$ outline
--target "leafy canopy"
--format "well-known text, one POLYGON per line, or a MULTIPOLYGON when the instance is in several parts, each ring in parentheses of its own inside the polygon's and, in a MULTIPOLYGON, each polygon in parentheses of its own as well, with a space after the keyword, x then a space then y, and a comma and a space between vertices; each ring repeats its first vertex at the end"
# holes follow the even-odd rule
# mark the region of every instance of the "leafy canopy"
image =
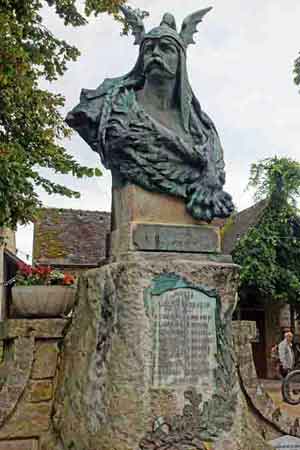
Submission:
POLYGON ((256 188, 256 200, 265 201, 265 207, 258 224, 249 230, 238 242, 233 253, 233 258, 235 262, 241 265, 241 284, 240 289, 252 289, 261 295, 261 297, 286 300, 290 303, 297 304, 300 300, 300 223, 299 212, 297 208, 297 200, 300 194, 300 163, 288 158, 278 158, 274 157, 262 161, 257 164, 252 165, 249 186, 256 188))
POLYGON ((299 55, 295 61, 294 64, 294 78, 295 84, 299 86, 300 84, 300 52, 299 55))
MULTIPOLYGON (((60 143, 62 138, 69 136, 70 130, 65 124, 59 109, 64 105, 64 97, 40 88, 39 81, 43 79, 53 82, 66 72, 68 62, 76 60, 80 54, 77 48, 54 36, 43 24, 42 7, 54 7, 57 14, 63 21, 65 25, 80 26, 86 23, 85 17, 78 11, 75 0, 1 0, 0 11, 0 226, 16 227, 17 222, 26 223, 34 218, 35 212, 41 203, 35 191, 36 186, 42 187, 48 194, 59 194, 69 197, 79 197, 79 193, 40 175, 40 168, 50 169, 59 174, 71 174, 79 178, 102 175, 99 169, 89 168, 78 163, 60 143)), ((119 21, 118 8, 125 0, 85 0, 85 15, 107 12, 114 15, 119 21)))
POLYGON ((255 198, 258 201, 262 199, 273 199, 272 204, 274 207, 274 203, 278 202, 281 206, 289 203, 294 207, 296 207, 297 200, 300 195, 300 163, 289 158, 269 158, 252 165, 251 167, 250 176, 248 187, 256 189, 255 198))

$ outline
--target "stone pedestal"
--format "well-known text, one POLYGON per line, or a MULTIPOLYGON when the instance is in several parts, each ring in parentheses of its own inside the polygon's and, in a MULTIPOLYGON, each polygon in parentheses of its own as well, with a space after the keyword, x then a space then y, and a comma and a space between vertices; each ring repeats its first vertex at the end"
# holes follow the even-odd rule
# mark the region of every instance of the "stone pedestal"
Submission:
MULTIPOLYGON (((204 223, 193 218, 186 210, 186 206, 182 199, 173 196, 147 191, 136 185, 128 184, 124 187, 113 187, 112 196, 112 222, 113 220, 112 228, 117 229, 122 225, 127 223, 134 222, 158 223, 163 224, 192 225, 198 225, 204 223)), ((216 224, 220 222, 215 221, 216 224)))
POLYGON ((224 221, 215 219, 211 224, 195 220, 186 210, 186 206, 182 199, 171 196, 146 191, 136 185, 129 185, 120 188, 113 187, 112 226, 110 251, 112 260, 117 260, 129 251, 163 252, 216 254, 221 252, 221 244, 220 229, 224 221))
POLYGON ((70 330, 66 337, 54 418, 55 426, 60 435, 65 449, 82 450, 131 450, 180 449, 185 450, 216 449, 264 450, 269 446, 262 446, 259 436, 250 443, 245 416, 241 411, 247 408, 241 399, 231 342, 231 315, 235 305, 238 267, 230 263, 205 260, 202 256, 162 253, 155 254, 129 253, 121 261, 90 271, 81 278, 78 296, 78 303, 70 330), (247 437, 247 447, 242 444, 247 437))
POLYGON ((185 205, 180 199, 147 192, 136 186, 129 185, 121 188, 113 187, 113 202, 110 264, 87 273, 80 280, 77 304, 70 329, 65 339, 53 421, 65 450, 265 450, 269 447, 248 423, 247 406, 240 388, 232 344, 231 319, 235 306, 238 277, 238 267, 232 263, 231 257, 221 254, 221 220, 209 224, 196 221, 185 211, 185 205))

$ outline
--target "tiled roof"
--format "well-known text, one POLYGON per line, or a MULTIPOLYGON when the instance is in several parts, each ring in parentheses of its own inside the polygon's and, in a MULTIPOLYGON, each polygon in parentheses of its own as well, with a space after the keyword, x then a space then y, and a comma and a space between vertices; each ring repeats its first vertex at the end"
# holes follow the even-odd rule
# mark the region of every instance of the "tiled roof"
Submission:
POLYGON ((110 213, 106 212, 50 208, 42 208, 38 218, 34 225, 33 263, 38 264, 43 264, 67 266, 96 266, 104 260, 106 255, 106 249, 107 235, 110 231, 110 213))
POLYGON ((231 254, 238 240, 253 226, 257 225, 267 205, 267 200, 262 200, 250 207, 236 214, 229 218, 224 228, 223 243, 223 253, 227 254, 231 254))

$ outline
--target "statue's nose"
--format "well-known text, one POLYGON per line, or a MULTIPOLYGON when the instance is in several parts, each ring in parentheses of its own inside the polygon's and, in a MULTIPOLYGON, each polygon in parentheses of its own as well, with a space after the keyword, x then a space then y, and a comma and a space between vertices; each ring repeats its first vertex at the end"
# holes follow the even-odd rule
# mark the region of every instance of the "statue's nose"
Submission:
POLYGON ((159 55, 160 53, 159 48, 159 46, 160 45, 156 44, 153 49, 152 53, 155 57, 155 55, 159 55))

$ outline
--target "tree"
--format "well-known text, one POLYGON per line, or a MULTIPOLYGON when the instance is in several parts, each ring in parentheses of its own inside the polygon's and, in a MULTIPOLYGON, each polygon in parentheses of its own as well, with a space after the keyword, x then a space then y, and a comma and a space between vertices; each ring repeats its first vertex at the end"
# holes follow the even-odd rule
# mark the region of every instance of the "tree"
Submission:
POLYGON ((260 296, 277 300, 283 299, 292 304, 299 304, 300 300, 300 219, 297 207, 297 200, 300 194, 300 163, 291 159, 274 157, 262 161, 257 164, 252 165, 249 185, 256 189, 256 200, 263 200, 267 203, 258 224, 252 228, 238 241, 233 253, 233 258, 236 263, 241 265, 241 280, 240 289, 250 289, 256 291, 260 296))
POLYGON ((299 55, 295 61, 294 64, 294 80, 296 85, 300 85, 300 52, 299 55))
MULTIPOLYGON (((36 186, 43 187, 48 194, 59 194, 69 197, 79 197, 78 193, 41 175, 39 169, 44 168, 52 169, 55 173, 70 174, 79 177, 101 175, 99 169, 89 168, 78 163, 60 143, 61 139, 69 136, 70 130, 65 124, 59 110, 64 104, 64 97, 40 88, 39 82, 42 78, 51 82, 56 80, 66 71, 68 62, 77 59, 80 53, 77 48, 56 37, 44 25, 41 11, 43 7, 53 7, 65 25, 81 26, 87 23, 85 17, 80 14, 76 6, 76 0, 2 0, 0 8, 0 226, 16 227, 17 222, 26 223, 32 219, 41 203, 35 191, 36 186)), ((85 0, 85 15, 107 12, 121 20, 117 10, 124 0, 85 0)))

